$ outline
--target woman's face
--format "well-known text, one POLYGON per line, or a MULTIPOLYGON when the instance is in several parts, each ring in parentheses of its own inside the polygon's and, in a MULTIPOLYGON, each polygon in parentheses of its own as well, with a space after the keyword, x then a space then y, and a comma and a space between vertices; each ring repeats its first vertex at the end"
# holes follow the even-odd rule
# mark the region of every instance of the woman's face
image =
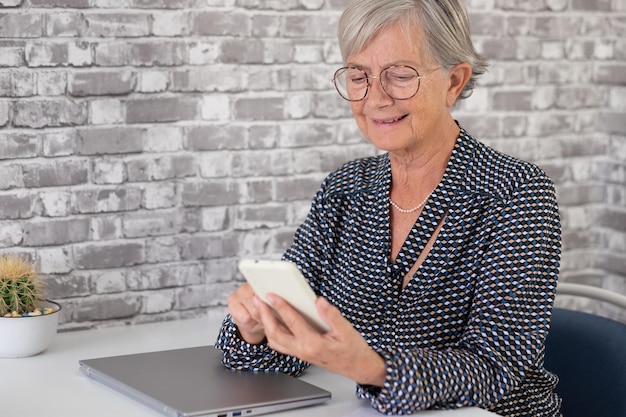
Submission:
POLYGON ((422 75, 429 74, 420 80, 419 92, 411 98, 404 100, 395 100, 387 95, 381 86, 379 79, 373 79, 366 97, 361 101, 351 103, 351 110, 361 131, 378 149, 400 154, 417 150, 436 143, 451 120, 448 93, 449 84, 446 73, 440 70, 431 72, 439 67, 436 61, 424 55, 421 48, 423 36, 419 30, 407 35, 399 24, 395 24, 377 34, 359 53, 349 57, 347 65, 363 68, 369 76, 378 76, 382 70, 392 65, 405 65, 413 67, 422 75), (411 36, 411 42, 406 36, 411 36))

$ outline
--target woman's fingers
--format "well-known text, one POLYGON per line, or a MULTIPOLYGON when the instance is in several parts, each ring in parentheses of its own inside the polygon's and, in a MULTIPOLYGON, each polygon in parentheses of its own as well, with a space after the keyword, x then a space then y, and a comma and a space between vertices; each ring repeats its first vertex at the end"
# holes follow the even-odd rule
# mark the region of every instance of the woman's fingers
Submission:
POLYGON ((248 284, 244 284, 228 297, 228 309, 233 321, 236 325, 239 331, 240 335, 246 342, 254 344, 259 343, 265 338, 265 334, 257 305, 254 301, 255 297, 254 293, 248 284))

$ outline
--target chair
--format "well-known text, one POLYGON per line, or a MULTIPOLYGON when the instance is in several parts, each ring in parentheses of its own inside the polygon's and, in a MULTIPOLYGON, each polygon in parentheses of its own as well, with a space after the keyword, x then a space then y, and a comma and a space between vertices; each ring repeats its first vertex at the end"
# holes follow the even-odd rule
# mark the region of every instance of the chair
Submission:
MULTIPOLYGON (((583 312, 560 308, 553 308, 551 327, 546 341, 545 368, 559 376, 559 383, 556 388, 556 393, 562 397, 562 417, 626 417, 626 324, 603 317, 583 312)), ((584 296, 613 304, 626 309, 626 296, 587 285, 567 283, 559 283, 557 287, 557 295, 567 295, 584 296)))

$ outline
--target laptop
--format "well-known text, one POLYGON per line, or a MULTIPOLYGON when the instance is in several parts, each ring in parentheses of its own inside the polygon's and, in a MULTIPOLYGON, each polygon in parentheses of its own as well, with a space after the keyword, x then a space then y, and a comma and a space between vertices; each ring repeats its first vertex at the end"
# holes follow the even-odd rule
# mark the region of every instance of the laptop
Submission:
POLYGON ((202 346, 189 348, 80 360, 79 369, 87 376, 129 397, 142 403, 167 416, 178 417, 242 417, 264 414, 322 403, 330 399, 331 393, 292 376, 276 372, 261 372, 235 371, 227 368, 221 363, 222 351, 212 346, 202 346))

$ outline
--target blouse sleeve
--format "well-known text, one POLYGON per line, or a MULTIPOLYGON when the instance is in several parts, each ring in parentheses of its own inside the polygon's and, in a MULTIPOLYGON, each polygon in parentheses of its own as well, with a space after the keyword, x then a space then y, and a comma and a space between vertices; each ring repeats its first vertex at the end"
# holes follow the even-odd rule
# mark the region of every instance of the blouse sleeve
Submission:
POLYGON ((240 370, 257 371, 279 371, 294 376, 298 376, 306 370, 309 364, 294 357, 289 355, 285 355, 270 348, 267 343, 251 344, 244 341, 239 335, 237 328, 230 315, 227 315, 222 324, 215 346, 220 349, 223 353, 222 361, 228 368, 240 370))
MULTIPOLYGON (((386 361, 386 375, 382 389, 358 385, 357 393, 360 397, 369 399, 374 408, 385 414, 406 414, 429 408, 455 408, 463 406, 480 406, 487 408, 517 389, 522 381, 536 379, 541 383, 541 369, 543 346, 549 327, 550 317, 555 294, 560 255, 560 224, 553 182, 542 173, 519 187, 488 222, 489 238, 476 269, 474 297, 466 326, 456 346, 440 349, 389 350, 378 352, 386 361)), ((526 398, 532 398, 533 392, 525 393, 526 398)))
MULTIPOLYGON (((231 369, 259 371, 278 371, 295 376, 302 374, 311 364, 289 355, 285 355, 270 348, 266 342, 256 345, 248 344, 240 338, 238 330, 229 314, 223 321, 215 346, 224 352, 222 362, 231 369)), ((319 269, 321 249, 315 249, 321 247, 320 228, 319 219, 323 218, 319 213, 318 207, 323 193, 321 189, 315 197, 310 212, 302 225, 298 228, 291 246, 283 255, 283 259, 294 262, 308 279, 314 289, 317 287, 311 278, 319 275, 319 269), (310 248, 306 252, 304 248, 310 248)))

